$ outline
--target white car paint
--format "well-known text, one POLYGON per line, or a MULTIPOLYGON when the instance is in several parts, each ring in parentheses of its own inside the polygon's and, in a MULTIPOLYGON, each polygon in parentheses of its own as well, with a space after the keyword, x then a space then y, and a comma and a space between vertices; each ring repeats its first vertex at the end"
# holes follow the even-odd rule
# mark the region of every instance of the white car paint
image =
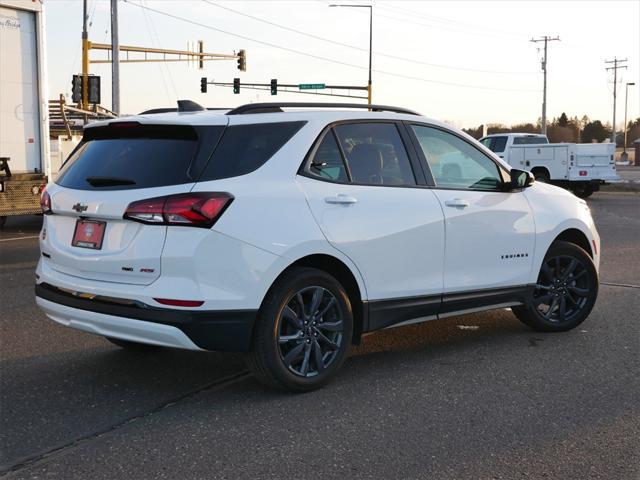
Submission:
MULTIPOLYGON (((85 294, 135 300, 157 308, 228 312, 258 309, 273 283, 293 262, 311 255, 327 255, 342 262, 354 276, 362 301, 385 300, 535 283, 544 255, 555 238, 568 228, 580 230, 595 247, 594 262, 599 265, 599 237, 585 203, 561 189, 537 183, 525 190, 508 192, 458 191, 424 187, 411 188, 336 184, 298 175, 299 168, 320 132, 332 122, 350 120, 418 121, 462 136, 507 170, 510 166, 468 136, 442 123, 420 116, 383 112, 325 111, 297 111, 228 116, 221 112, 171 113, 125 118, 145 124, 232 125, 303 120, 307 122, 267 163, 249 174, 225 179, 164 187, 97 192, 64 188, 51 181, 47 187, 54 215, 45 215, 39 246, 44 254, 37 267, 38 282, 85 294), (211 229, 146 225, 122 219, 127 205, 135 200, 190 191, 230 192, 235 200, 211 229), (81 215, 108 221, 104 249, 97 251, 70 247, 73 226, 80 215, 71 207, 78 202, 89 206, 81 215), (201 307, 169 307, 158 304, 154 298, 203 300, 201 307), (336 204, 325 200, 340 195, 352 196, 356 203, 336 204), (121 272, 124 265, 134 267, 135 275, 121 272), (456 199, 469 205, 460 207, 446 205, 456 199), (507 260, 500 256, 523 253, 527 255, 507 260), (153 273, 138 273, 139 268, 153 269, 153 273)), ((140 320, 131 320, 110 330, 106 326, 112 317, 67 307, 61 309, 38 300, 47 315, 56 321, 94 333, 159 345, 158 335, 175 336, 163 344, 184 348, 192 347, 169 331, 156 332, 151 325, 132 333, 131 328, 140 320)), ((105 124, 94 123, 88 129, 105 124)))

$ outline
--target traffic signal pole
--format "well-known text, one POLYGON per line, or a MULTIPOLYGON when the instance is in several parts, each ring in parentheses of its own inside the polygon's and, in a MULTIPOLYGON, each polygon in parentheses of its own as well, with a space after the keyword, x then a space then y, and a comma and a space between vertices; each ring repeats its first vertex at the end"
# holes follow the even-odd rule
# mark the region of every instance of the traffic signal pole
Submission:
POLYGON ((89 49, 90 47, 88 38, 87 23, 87 0, 83 0, 83 20, 82 43, 82 96, 81 107, 84 111, 88 109, 88 83, 89 61, 89 49))
POLYGON ((295 93, 313 95, 360 99, 370 101, 370 90, 369 86, 340 85, 334 85, 316 84, 322 86, 319 88, 310 88, 312 84, 307 85, 303 84, 288 84, 278 83, 276 79, 271 79, 270 83, 241 83, 239 78, 235 78, 233 82, 208 82, 204 76, 201 80, 201 92, 206 93, 206 85, 211 85, 221 87, 233 87, 233 91, 236 95, 240 93, 241 88, 256 90, 270 91, 273 96, 279 93, 295 93), (331 90, 363 91, 367 92, 367 96, 335 93, 320 93, 316 89, 331 90), (301 85, 304 89, 306 85, 307 90, 301 90, 301 85))
POLYGON ((111 26, 112 48, 111 52, 112 62, 112 111, 120 115, 120 74, 119 76, 120 63, 119 56, 120 58, 118 25, 118 12, 117 8, 118 4, 118 0, 111 0, 111 26))

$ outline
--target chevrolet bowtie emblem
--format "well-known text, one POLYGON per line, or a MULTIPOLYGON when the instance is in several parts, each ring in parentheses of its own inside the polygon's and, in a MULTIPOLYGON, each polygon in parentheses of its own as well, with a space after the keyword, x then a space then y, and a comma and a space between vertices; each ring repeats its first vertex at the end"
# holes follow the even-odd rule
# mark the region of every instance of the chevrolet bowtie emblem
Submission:
POLYGON ((83 205, 79 203, 77 203, 71 207, 78 213, 86 211, 88 208, 88 206, 87 205, 83 205))

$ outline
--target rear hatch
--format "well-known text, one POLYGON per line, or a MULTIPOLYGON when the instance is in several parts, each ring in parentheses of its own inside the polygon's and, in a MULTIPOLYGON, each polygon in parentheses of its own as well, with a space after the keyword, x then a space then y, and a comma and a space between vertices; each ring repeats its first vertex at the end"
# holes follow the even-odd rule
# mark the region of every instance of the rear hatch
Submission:
POLYGON ((226 116, 212 117, 212 122, 220 125, 198 126, 142 123, 123 121, 87 128, 82 141, 63 166, 54 184, 46 188, 51 200, 51 214, 45 216, 42 246, 44 260, 53 270, 85 279, 141 285, 151 284, 160 275, 161 257, 167 230, 167 226, 141 223, 123 218, 128 206, 133 202, 158 197, 189 192, 206 164, 226 125, 226 116))

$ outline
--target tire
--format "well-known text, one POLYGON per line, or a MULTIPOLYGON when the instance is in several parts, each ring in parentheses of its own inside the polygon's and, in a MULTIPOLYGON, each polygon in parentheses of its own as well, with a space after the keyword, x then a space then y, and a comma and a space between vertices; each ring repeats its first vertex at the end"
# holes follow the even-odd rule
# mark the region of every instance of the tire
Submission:
POLYGON ((267 294, 259 312, 252 340, 252 351, 246 355, 247 366, 258 380, 269 387, 296 392, 305 392, 319 388, 333 378, 346 358, 353 331, 353 317, 351 303, 344 289, 336 279, 323 271, 311 268, 296 267, 285 273, 276 281, 267 294))
POLYGON ((5 225, 7 220, 7 216, 0 216, 0 229, 2 229, 5 225))
POLYGON ((592 195, 594 191, 592 186, 587 184, 582 184, 572 187, 572 191, 577 197, 582 198, 587 198, 592 195))
POLYGON ((549 175, 546 171, 542 170, 537 170, 534 174, 535 181, 541 182, 544 183, 549 183, 550 181, 550 177, 549 175))
POLYGON ((524 305, 512 309, 517 318, 536 331, 556 332, 570 330, 581 324, 588 316, 596 302, 598 291, 598 275, 592 260, 588 253, 578 246, 574 244, 562 241, 557 241, 552 244, 544 259, 535 289, 533 287, 524 305))
POLYGON ((119 347, 128 351, 144 353, 145 352, 149 352, 163 347, 135 342, 109 337, 103 337, 108 341, 113 344, 119 347))

